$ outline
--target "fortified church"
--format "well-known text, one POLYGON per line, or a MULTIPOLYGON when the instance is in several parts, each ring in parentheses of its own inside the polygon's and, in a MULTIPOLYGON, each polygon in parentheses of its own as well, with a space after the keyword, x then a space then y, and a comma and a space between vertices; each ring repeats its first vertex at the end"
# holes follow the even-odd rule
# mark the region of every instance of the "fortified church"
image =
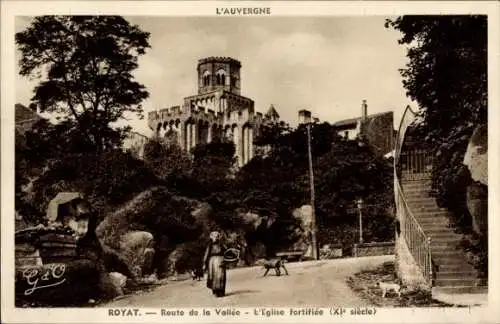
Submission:
POLYGON ((227 57, 210 57, 199 60, 197 67, 198 83, 198 93, 184 98, 183 106, 175 106, 148 113, 148 125, 157 137, 166 138, 177 143, 185 150, 189 150, 201 143, 208 143, 215 139, 224 137, 231 140, 235 143, 237 160, 240 167, 250 161, 255 154, 253 143, 254 139, 259 133, 263 124, 279 122, 279 115, 272 105, 264 116, 261 112, 255 112, 254 101, 241 95, 241 79, 240 75, 241 63, 234 59, 227 57))

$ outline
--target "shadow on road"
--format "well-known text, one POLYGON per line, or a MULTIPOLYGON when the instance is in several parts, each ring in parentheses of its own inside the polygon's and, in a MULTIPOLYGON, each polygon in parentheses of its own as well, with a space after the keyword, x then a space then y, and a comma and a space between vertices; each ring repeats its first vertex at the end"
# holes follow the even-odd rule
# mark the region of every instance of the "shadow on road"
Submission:
POLYGON ((225 294, 225 297, 229 297, 230 296, 243 294, 254 293, 260 292, 261 291, 253 290, 237 290, 235 291, 229 292, 225 294))

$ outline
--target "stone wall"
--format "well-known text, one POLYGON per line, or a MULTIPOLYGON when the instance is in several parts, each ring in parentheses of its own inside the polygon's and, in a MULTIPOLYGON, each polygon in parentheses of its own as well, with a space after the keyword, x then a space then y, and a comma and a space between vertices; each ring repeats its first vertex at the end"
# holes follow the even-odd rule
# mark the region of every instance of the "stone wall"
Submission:
POLYGON ((406 243, 403 238, 397 237, 395 244, 395 269, 397 277, 402 281, 403 285, 405 285, 411 290, 423 290, 430 291, 431 287, 426 281, 421 271, 410 252, 406 243))
POLYGON ((390 255, 394 254, 394 242, 375 242, 377 243, 372 243, 354 244, 352 253, 354 257, 371 256, 390 255))
POLYGON ((319 252, 319 257, 321 260, 330 259, 340 258, 343 257, 343 246, 340 244, 327 244, 322 247, 319 252))
POLYGON ((380 114, 368 116, 368 119, 364 122, 362 122, 361 131, 364 136, 366 136, 372 146, 376 149, 379 154, 384 155, 393 150, 394 144, 394 137, 393 114, 392 112, 388 112, 380 114))

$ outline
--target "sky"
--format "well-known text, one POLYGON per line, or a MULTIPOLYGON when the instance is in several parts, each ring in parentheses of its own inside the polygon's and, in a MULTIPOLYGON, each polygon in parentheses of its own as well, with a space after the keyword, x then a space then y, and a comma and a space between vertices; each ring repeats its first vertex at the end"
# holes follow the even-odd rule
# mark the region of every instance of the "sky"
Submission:
MULTIPOLYGON (((399 71, 407 62, 405 47, 396 42, 402 35, 398 32, 384 27, 385 17, 259 17, 237 18, 197 17, 154 17, 137 16, 124 18, 150 33, 150 50, 139 59, 139 67, 134 74, 137 80, 147 87, 150 97, 143 104, 145 115, 150 111, 182 104, 183 98, 197 93, 197 63, 200 58, 212 56, 228 56, 241 61, 241 94, 255 101, 255 111, 265 112, 272 103, 284 121, 296 126, 299 109, 308 109, 322 121, 333 122, 361 115, 361 100, 367 100, 369 114, 388 111, 394 111, 396 128, 405 108, 409 104, 415 109, 416 105, 406 96, 399 71)), ((16 101, 28 106, 36 82, 19 76, 16 80, 16 101)), ((146 119, 140 120, 134 118, 127 121, 135 130, 146 135, 151 134, 146 119)), ((29 25, 30 18, 19 16, 16 20, 16 33, 29 25)))

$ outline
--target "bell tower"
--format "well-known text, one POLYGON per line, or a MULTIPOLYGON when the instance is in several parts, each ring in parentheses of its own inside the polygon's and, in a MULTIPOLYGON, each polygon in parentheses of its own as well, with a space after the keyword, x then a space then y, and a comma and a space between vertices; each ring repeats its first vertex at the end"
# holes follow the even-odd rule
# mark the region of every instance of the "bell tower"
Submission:
POLYGON ((240 96, 241 83, 240 76, 241 63, 234 59, 227 57, 210 57, 199 60, 197 69, 198 75, 198 94, 203 94, 211 92, 224 90, 240 96))

